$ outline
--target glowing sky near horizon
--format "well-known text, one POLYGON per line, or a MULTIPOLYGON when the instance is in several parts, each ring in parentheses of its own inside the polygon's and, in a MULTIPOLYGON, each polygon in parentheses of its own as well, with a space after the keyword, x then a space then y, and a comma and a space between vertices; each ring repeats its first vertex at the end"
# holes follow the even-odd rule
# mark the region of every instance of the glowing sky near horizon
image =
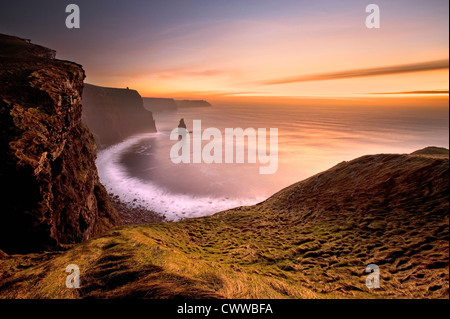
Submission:
POLYGON ((123 87, 127 86, 138 90, 142 96, 180 97, 237 96, 363 96, 369 93, 414 92, 444 90, 448 96, 449 1, 376 0, 372 1, 277 1, 273 0, 157 1, 72 1, 81 7, 81 29, 71 31, 65 27, 65 3, 60 1, 17 1, 0 3, 0 32, 30 39, 35 43, 56 49, 58 58, 76 61, 84 66, 87 76, 86 82, 104 86, 123 87), (378 3, 381 14, 381 29, 367 29, 365 25, 366 15, 365 8, 368 3, 378 3), (415 64, 432 65, 436 61, 443 61, 445 67, 419 71, 382 73, 384 69, 415 64), (382 70, 377 74, 362 76, 358 72, 369 70, 382 70), (338 76, 349 72, 358 76, 338 76))

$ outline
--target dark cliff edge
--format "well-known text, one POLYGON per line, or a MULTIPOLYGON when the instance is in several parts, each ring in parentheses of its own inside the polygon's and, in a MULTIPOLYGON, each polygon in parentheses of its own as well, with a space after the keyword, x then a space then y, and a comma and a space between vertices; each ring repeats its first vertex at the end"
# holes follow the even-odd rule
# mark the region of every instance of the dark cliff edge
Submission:
POLYGON ((68 244, 76 243, 90 238, 120 223, 118 215, 110 203, 106 191, 99 181, 95 164, 96 146, 93 136, 87 127, 81 123, 81 98, 85 74, 81 66, 75 63, 55 59, 55 51, 31 43, 27 40, 0 34, 0 176, 1 198, 0 249, 9 254, 64 248, 68 244))
POLYGON ((83 105, 83 112, 82 119, 93 133, 99 147, 106 147, 119 142, 128 137, 134 134, 152 132, 156 132, 156 128, 152 113, 144 108, 143 101, 137 90, 102 87, 89 84, 85 84, 82 103, 83 105))
POLYGON ((144 107, 148 110, 154 113, 171 112, 176 112, 177 110, 177 105, 174 100, 175 99, 169 98, 152 98, 144 97, 143 99, 144 107))

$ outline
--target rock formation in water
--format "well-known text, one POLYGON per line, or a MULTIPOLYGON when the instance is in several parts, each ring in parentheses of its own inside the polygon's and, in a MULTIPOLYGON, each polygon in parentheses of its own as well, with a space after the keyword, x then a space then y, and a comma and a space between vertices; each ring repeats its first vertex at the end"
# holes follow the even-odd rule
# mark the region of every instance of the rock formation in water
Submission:
POLYGON ((181 118, 178 125, 178 128, 182 128, 187 129, 187 127, 184 121, 184 118, 181 118))
POLYGON ((144 97, 146 98, 143 98, 144 107, 148 110, 155 114, 155 113, 172 112, 176 112, 177 110, 177 106, 175 102, 172 98, 150 98, 144 97))
POLYGON ((68 244, 76 243, 94 236, 119 223, 118 215, 109 202, 107 193, 99 181, 95 164, 96 146, 94 139, 88 128, 81 123, 81 98, 83 87, 84 71, 80 65, 70 62, 55 59, 55 51, 31 43, 27 40, 0 34, 0 177, 1 199, 0 248, 6 253, 26 252, 60 248, 68 244))
POLYGON ((156 132, 156 128, 152 113, 144 108, 142 98, 136 90, 127 89, 102 87, 88 84, 85 84, 82 103, 83 105, 83 121, 93 133, 99 147, 105 147, 117 143, 134 134, 150 132, 156 132))
POLYGON ((199 107, 208 107, 212 105, 208 102, 204 100, 175 100, 175 102, 178 108, 182 108, 199 107))

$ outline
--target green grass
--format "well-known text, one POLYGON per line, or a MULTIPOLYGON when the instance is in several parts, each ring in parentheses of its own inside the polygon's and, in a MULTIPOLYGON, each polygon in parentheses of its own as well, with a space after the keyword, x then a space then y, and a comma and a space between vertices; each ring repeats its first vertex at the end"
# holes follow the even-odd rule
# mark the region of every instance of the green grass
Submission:
POLYGON ((449 298, 449 244, 448 191, 448 159, 420 159, 415 156, 401 157, 386 156, 374 158, 373 162, 391 172, 401 162, 401 170, 411 170, 411 175, 404 173, 394 181, 384 175, 381 168, 377 169, 377 184, 371 179, 365 187, 354 176, 355 190, 345 175, 356 171, 363 181, 367 178, 357 162, 345 164, 283 190, 264 203, 249 207, 242 207, 207 217, 172 222, 115 228, 102 235, 79 244, 64 252, 12 256, 0 260, 0 298, 284 298, 449 298), (78 264, 81 274, 81 289, 67 289, 65 285, 65 267, 70 264, 78 264), (368 289, 365 284, 366 276, 365 267, 373 262, 380 267, 381 280, 379 289, 368 289), (419 184, 414 177, 418 171, 422 176, 419 184), (348 201, 346 192, 352 192, 352 197, 353 203, 348 201), (360 198, 366 199, 370 193, 370 205, 360 198), (432 173, 423 173, 429 166, 432 173), (388 201, 382 196, 394 196, 388 201), (340 196, 326 194, 336 194, 338 188, 340 196), (322 181, 327 187, 321 188, 322 181), (337 184, 342 179, 340 189, 337 184))
MULTIPOLYGON (((441 295, 429 290, 431 283, 448 287, 448 257, 444 254, 449 244, 443 240, 431 240, 427 250, 416 250, 429 242, 419 234, 406 240, 400 235, 394 235, 397 225, 391 224, 385 230, 385 236, 378 238, 370 233, 360 230, 342 230, 341 226, 324 223, 286 227, 284 233, 268 225, 273 216, 268 212, 245 209, 223 215, 188 220, 176 223, 153 224, 142 226, 129 226, 115 229, 100 237, 87 241, 49 259, 47 254, 14 257, 0 261, 3 269, 10 268, 10 276, 0 287, 0 298, 69 298, 90 297, 103 298, 127 296, 169 298, 180 296, 192 298, 353 298, 386 298, 437 297, 446 295, 444 290, 441 295), (380 266, 382 277, 382 288, 370 291, 365 285, 365 265, 375 263, 380 266), (82 289, 74 290, 65 288, 65 267, 72 262, 80 266, 82 289), (433 262, 442 262, 443 268, 426 269, 433 262)), ((410 232, 416 228, 412 222, 410 232)))

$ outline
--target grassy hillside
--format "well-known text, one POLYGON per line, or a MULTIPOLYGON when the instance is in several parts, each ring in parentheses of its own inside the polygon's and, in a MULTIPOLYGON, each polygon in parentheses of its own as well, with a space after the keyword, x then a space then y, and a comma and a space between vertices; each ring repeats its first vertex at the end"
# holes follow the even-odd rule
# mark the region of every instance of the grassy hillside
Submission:
POLYGON ((415 151, 416 152, 411 153, 411 155, 417 155, 435 157, 448 157, 449 155, 449 150, 445 148, 430 146, 432 147, 427 147, 423 149, 415 151))
POLYGON ((102 236, 83 242, 64 252, 0 257, 0 298, 173 298, 177 297, 206 298, 449 298, 449 189, 448 157, 425 155, 383 155, 365 156, 349 162, 345 162, 279 192, 264 202, 254 206, 237 208, 208 217, 192 219, 176 222, 121 227, 112 230, 102 236), (70 264, 76 264, 80 267, 81 289, 66 289, 65 284, 65 267, 70 264), (368 289, 365 284, 366 276, 365 267, 373 262, 380 267, 381 280, 379 289, 368 289))

